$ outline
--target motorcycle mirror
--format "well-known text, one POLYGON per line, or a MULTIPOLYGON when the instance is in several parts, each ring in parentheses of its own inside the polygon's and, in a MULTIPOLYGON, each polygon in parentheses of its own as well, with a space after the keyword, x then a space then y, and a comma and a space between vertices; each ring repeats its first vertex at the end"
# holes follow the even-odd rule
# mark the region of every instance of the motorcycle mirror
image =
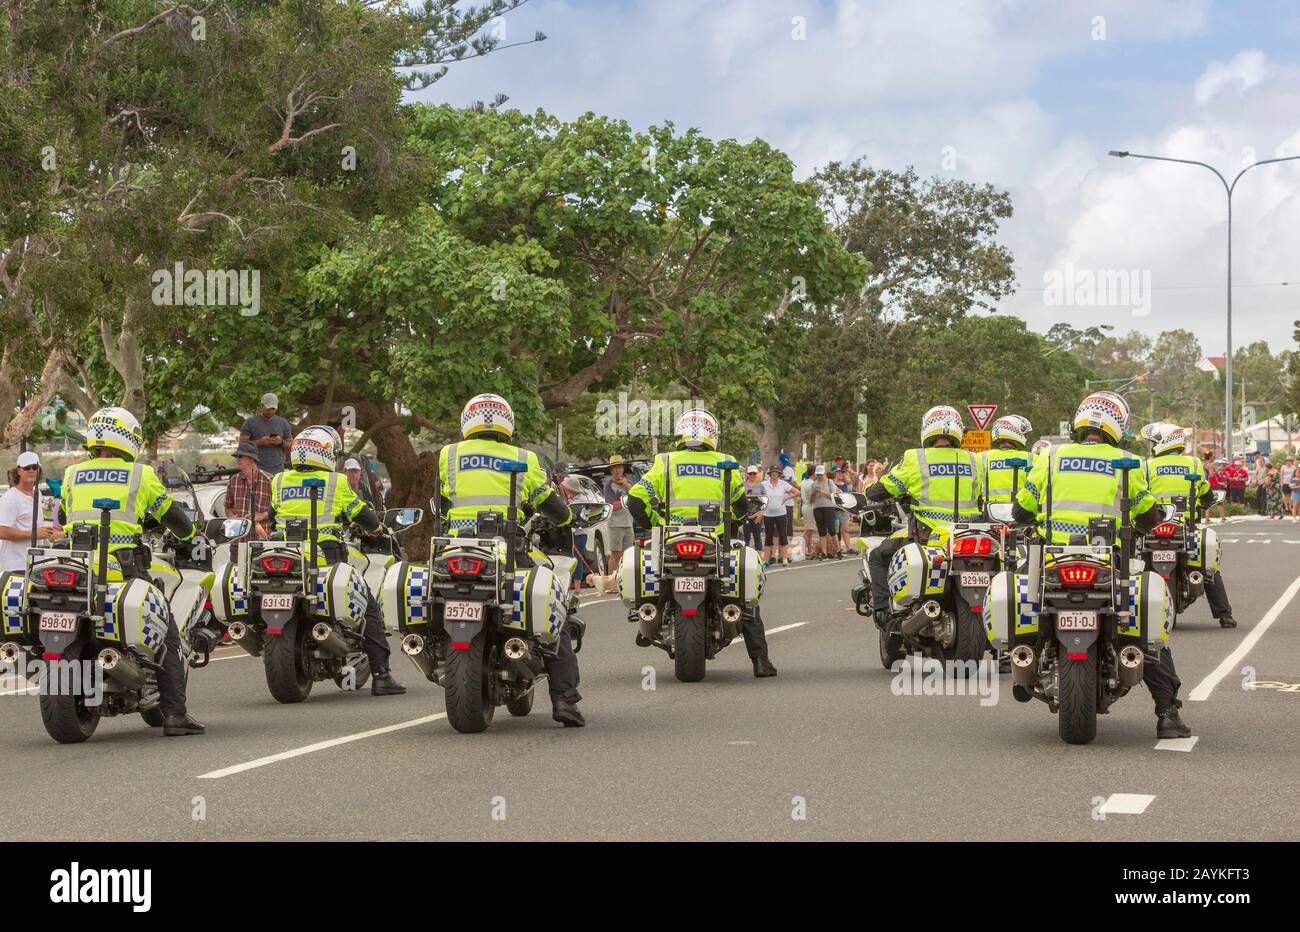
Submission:
POLYGON ((840 507, 846 509, 854 509, 858 507, 858 502, 856 494, 842 491, 835 493, 833 497, 836 504, 840 507))
POLYGON ((230 541, 244 536, 250 533, 252 529, 252 522, 244 517, 239 519, 213 519, 221 521, 221 525, 217 532, 210 532, 206 535, 216 540, 230 541))
POLYGON ((991 519, 998 522, 1006 524, 1013 523, 1014 508, 1013 504, 1009 503, 998 502, 988 505, 988 514, 991 519))
POLYGON ((384 512, 382 523, 391 529, 403 529, 411 527, 419 523, 423 516, 423 510, 419 508, 400 508, 398 509, 390 509, 384 512))
POLYGON ((586 503, 573 506, 574 525, 581 528, 588 528, 607 520, 612 512, 612 507, 607 504, 586 503))
POLYGON ((1222 504, 1226 499, 1227 495, 1225 490, 1217 489, 1212 492, 1214 504, 1217 505, 1222 504))

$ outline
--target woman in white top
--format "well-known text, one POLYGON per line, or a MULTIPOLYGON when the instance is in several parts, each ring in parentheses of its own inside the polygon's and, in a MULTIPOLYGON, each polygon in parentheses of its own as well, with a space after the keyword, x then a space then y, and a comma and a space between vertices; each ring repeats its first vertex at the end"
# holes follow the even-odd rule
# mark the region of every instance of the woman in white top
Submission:
POLYGON ((769 470, 767 479, 762 486, 762 492, 767 498, 767 504, 763 514, 764 530, 766 541, 764 566, 768 565, 779 556, 784 565, 789 565, 789 542, 786 515, 787 504, 795 499, 796 491, 793 485, 781 478, 782 470, 780 465, 773 465, 769 470))
MULTIPOLYGON (((31 541, 33 504, 37 514, 41 514, 41 496, 37 487, 42 475, 39 459, 34 452, 26 451, 19 456, 16 468, 9 472, 10 487, 0 498, 0 572, 13 570, 20 571, 25 568, 26 553, 31 541)), ((39 541, 58 539, 63 533, 43 518, 36 534, 39 541)))

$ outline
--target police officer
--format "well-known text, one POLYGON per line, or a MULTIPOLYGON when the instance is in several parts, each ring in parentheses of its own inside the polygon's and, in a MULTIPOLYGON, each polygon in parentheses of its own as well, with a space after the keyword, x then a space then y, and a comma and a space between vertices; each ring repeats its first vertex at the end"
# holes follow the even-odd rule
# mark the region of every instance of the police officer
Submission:
MULTIPOLYGON (((1083 399, 1072 422, 1072 443, 1064 444, 1037 459, 1024 488, 1019 493, 1013 510, 1016 521, 1033 522, 1045 518, 1049 507, 1047 496, 1050 479, 1051 543, 1068 544, 1072 536, 1086 535, 1090 518, 1099 517, 1121 518, 1121 490, 1119 473, 1110 466, 1111 461, 1125 456, 1120 444, 1128 434, 1129 408, 1122 396, 1109 392, 1097 392, 1083 399)), ((1148 655, 1143 677, 1155 703, 1158 738, 1190 737, 1191 729, 1180 719, 1177 692, 1181 686, 1167 642, 1167 632, 1161 632, 1162 647, 1148 655)), ((1129 473, 1130 519, 1137 530, 1147 532, 1162 520, 1162 510, 1148 490, 1143 470, 1129 473)))
MULTIPOLYGON (((1157 423, 1144 427, 1142 433, 1152 444, 1152 457, 1145 464, 1145 473, 1151 494, 1159 500, 1167 501, 1178 495, 1192 498, 1202 510, 1214 505, 1214 497, 1202 463, 1198 458, 1187 453, 1189 442, 1188 432, 1184 428, 1168 423, 1157 423), (1194 491, 1189 487, 1192 476, 1197 478, 1194 491)), ((1207 581, 1206 594, 1213 617, 1225 628, 1235 628, 1237 624, 1234 619, 1221 572, 1213 572, 1207 581)))
MULTIPOLYGON (((317 560, 323 564, 335 564, 347 561, 347 546, 338 537, 344 522, 355 522, 368 534, 380 531, 381 524, 373 509, 356 495, 343 474, 335 472, 338 446, 337 434, 324 427, 308 427, 295 438, 289 452, 287 469, 272 476, 270 518, 310 518, 312 503, 306 482, 314 478, 325 482, 316 503, 318 538, 317 560)), ((380 606, 363 579, 362 584, 367 599, 363 635, 365 652, 370 661, 372 696, 403 695, 406 690, 393 676, 390 669, 390 656, 380 606)))
MULTIPOLYGON (((628 508, 636 523, 647 527, 663 521, 657 509, 650 506, 669 500, 670 520, 698 520, 700 506, 721 505, 730 509, 734 521, 745 521, 748 515, 743 481, 736 475, 730 485, 730 504, 724 504, 724 480, 717 464, 733 458, 717 451, 721 439, 717 419, 707 411, 695 408, 682 414, 675 424, 676 450, 658 455, 650 468, 628 493, 628 508)), ((760 678, 775 676, 779 673, 769 658, 764 626, 759 608, 756 604, 751 613, 742 614, 741 633, 753 666, 754 676, 760 678)), ((646 646, 638 631, 637 644, 646 646)))
POLYGON ((1031 460, 1027 453, 1028 437, 1032 427, 1028 419, 1018 415, 1008 415, 996 420, 991 427, 991 449, 978 455, 980 482, 985 504, 1003 503, 1010 504, 1013 497, 1013 485, 1017 491, 1029 474, 1026 467, 1014 468, 1008 464, 1011 459, 1019 459, 1028 464, 1031 460))
MULTIPOLYGON (((516 426, 513 411, 506 398, 486 392, 470 399, 463 408, 461 418, 462 440, 442 447, 438 460, 440 497, 447 530, 453 535, 463 531, 473 536, 479 512, 492 511, 505 515, 509 506, 510 475, 493 467, 496 460, 524 461, 528 467, 519 480, 520 501, 527 510, 540 512, 555 530, 569 528, 573 516, 562 495, 550 485, 536 452, 509 444, 516 426)), ((578 690, 580 676, 577 658, 567 628, 561 627, 555 657, 544 657, 554 720, 568 727, 584 727, 585 719, 577 707, 582 698, 578 690)), ((571 550, 571 541, 562 550, 567 555, 571 550)))
MULTIPOLYGON (((109 551, 124 577, 150 579, 146 550, 139 546, 143 518, 152 518, 164 526, 181 543, 193 540, 196 528, 181 506, 175 503, 151 466, 136 461, 143 443, 142 431, 135 416, 122 407, 107 407, 92 414, 87 426, 85 446, 92 459, 67 468, 62 485, 62 498, 67 518, 65 527, 70 536, 78 525, 100 526, 101 511, 93 506, 96 499, 114 499, 120 504, 111 514, 109 551)), ((158 684, 165 737, 203 734, 206 728, 188 714, 186 706, 186 669, 178 629, 168 607, 167 629, 163 643, 158 684)))
MULTIPOLYGON (((978 519, 979 513, 980 479, 974 454, 960 447, 965 429, 960 414, 954 407, 939 405, 924 414, 921 430, 922 447, 907 450, 901 460, 865 492, 873 502, 908 496, 913 501, 912 511, 922 543, 934 532, 946 532, 955 521, 978 519)), ((883 630, 887 627, 889 618, 888 565, 894 554, 909 542, 908 529, 901 529, 872 550, 868 556, 874 621, 883 630)))

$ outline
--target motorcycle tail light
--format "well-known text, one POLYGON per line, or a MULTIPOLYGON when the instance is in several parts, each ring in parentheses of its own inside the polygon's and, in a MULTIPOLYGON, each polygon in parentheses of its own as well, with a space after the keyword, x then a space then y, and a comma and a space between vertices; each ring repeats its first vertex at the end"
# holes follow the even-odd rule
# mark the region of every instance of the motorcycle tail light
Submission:
POLYGON ((678 558, 697 559, 703 556, 705 545, 703 541, 693 540, 677 541, 675 546, 678 558))
POLYGON ((269 574, 275 574, 280 575, 292 572, 294 562, 292 558, 280 556, 269 556, 261 558, 260 562, 263 570, 269 574))
POLYGON ((958 539, 954 541, 953 550, 954 555, 968 556, 973 555, 989 555, 992 551, 992 538, 984 536, 973 536, 958 539))
POLYGON ((1087 564, 1066 564, 1058 567, 1061 582, 1066 587, 1084 587, 1091 586, 1096 579, 1097 567, 1087 564))
POLYGON ((1178 527, 1175 523, 1170 522, 1166 522, 1155 527, 1153 532, 1155 536, 1165 538, 1173 537, 1176 534, 1178 527))
POLYGON ((484 560, 476 557, 454 556, 448 558, 447 563, 450 573, 454 575, 473 576, 481 575, 484 567, 484 560))
POLYGON ((42 577, 45 585, 51 588, 58 588, 63 589, 76 587, 79 574, 74 570, 62 568, 50 568, 42 571, 42 577))

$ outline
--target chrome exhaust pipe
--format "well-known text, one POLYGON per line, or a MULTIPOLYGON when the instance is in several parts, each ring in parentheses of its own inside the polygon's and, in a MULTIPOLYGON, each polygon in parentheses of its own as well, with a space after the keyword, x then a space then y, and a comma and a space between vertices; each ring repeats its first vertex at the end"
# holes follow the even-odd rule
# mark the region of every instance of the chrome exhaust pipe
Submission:
POLYGON ((1034 682, 1035 677, 1036 657, 1032 647, 1022 644, 1015 647, 1010 651, 1011 669, 1013 677, 1013 684, 1028 689, 1034 682))
POLYGON ((737 624, 740 620, 743 614, 740 606, 733 603, 729 603, 722 608, 721 614, 724 621, 730 624, 737 624))
POLYGON ((100 651, 97 660, 106 677, 129 690, 139 689, 144 684, 145 678, 144 673, 136 662, 127 655, 113 648, 106 648, 100 651))
POLYGON ((328 622, 319 622, 313 626, 311 633, 318 647, 324 650, 331 655, 338 658, 345 658, 350 652, 346 644, 337 634, 328 622))
POLYGON ((659 634, 658 607, 653 603, 644 603, 637 609, 638 625, 639 632, 646 640, 654 640, 659 634))
POLYGON ((264 635, 243 622, 235 621, 229 625, 228 632, 232 641, 249 654, 256 657, 261 655, 264 643, 264 635))
POLYGON ((1143 675, 1145 658, 1141 649, 1134 645, 1128 645, 1119 652, 1119 679, 1120 685, 1131 689, 1140 683, 1143 675))
POLYGON ((902 632, 909 637, 913 637, 942 616, 942 606, 934 600, 927 600, 904 621, 901 626, 902 632))
POLYGON ((21 646, 14 642, 6 642, 0 646, 0 665, 12 665, 16 666, 23 653, 21 646))
POLYGON ((525 679, 531 679, 540 674, 543 664, 540 658, 533 653, 525 641, 515 636, 507 640, 503 646, 503 653, 510 667, 521 677, 525 679))
POLYGON ((425 640, 420 634, 410 633, 403 638, 401 645, 403 653, 407 655, 413 663, 427 679, 433 682, 437 682, 437 668, 436 659, 432 653, 426 650, 427 645, 425 640))

